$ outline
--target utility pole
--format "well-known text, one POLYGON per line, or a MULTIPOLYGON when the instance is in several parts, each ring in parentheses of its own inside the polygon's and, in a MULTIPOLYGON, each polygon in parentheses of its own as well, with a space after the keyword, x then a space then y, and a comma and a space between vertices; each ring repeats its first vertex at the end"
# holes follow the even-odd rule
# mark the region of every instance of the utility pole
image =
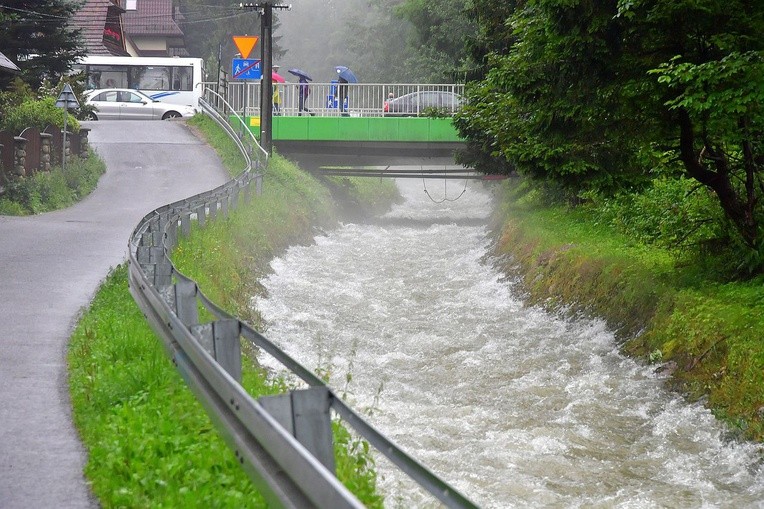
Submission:
POLYGON ((286 5, 267 1, 255 3, 240 3, 240 9, 257 10, 261 19, 261 51, 262 73, 260 104, 260 144, 268 154, 272 154, 272 103, 273 99, 272 60, 272 9, 291 9, 291 5, 286 5))

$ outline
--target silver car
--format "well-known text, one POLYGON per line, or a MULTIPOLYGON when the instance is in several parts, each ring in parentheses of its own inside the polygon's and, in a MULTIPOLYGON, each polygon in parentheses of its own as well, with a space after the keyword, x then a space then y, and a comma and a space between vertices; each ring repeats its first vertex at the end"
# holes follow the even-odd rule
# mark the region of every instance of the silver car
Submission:
POLYGON ((458 94, 449 91, 433 90, 426 90, 411 93, 395 98, 390 98, 384 102, 383 111, 386 116, 417 116, 421 114, 426 113, 428 109, 438 110, 447 113, 452 114, 460 108, 464 103, 464 98, 458 94))
POLYGON ((180 105, 160 102, 137 90, 131 89, 112 88, 92 90, 86 93, 85 104, 95 106, 95 111, 86 115, 86 120, 164 120, 182 117, 190 117, 196 114, 196 109, 190 106, 180 105))

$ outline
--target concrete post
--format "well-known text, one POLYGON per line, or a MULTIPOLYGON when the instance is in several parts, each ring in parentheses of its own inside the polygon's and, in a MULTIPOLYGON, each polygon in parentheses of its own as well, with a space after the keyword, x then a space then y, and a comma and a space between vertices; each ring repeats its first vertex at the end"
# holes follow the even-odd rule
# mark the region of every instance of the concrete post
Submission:
POLYGON ((42 171, 49 172, 51 169, 52 147, 52 141, 53 135, 46 133, 40 133, 41 143, 40 166, 39 170, 42 171))

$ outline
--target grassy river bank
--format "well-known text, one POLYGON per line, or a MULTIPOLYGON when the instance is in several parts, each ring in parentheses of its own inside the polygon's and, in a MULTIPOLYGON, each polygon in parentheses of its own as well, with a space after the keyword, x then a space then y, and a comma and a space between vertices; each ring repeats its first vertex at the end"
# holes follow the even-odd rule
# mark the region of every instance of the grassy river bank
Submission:
POLYGON ((505 261, 505 271, 521 278, 529 302, 570 313, 605 319, 621 343, 623 351, 671 373, 671 385, 692 401, 702 401, 740 437, 760 441, 764 438, 764 286, 761 278, 749 282, 719 283, 714 274, 694 264, 680 261, 667 251, 638 243, 603 224, 585 210, 539 205, 515 193, 515 184, 510 181, 505 185, 500 207, 495 216, 496 251, 505 261))
MULTIPOLYGON (((577 211, 537 206, 517 199, 508 183, 495 215, 496 251, 503 258, 506 272, 521 277, 529 302, 605 319, 618 336, 624 351, 672 371, 675 387, 694 400, 702 399, 742 437, 761 440, 764 405, 764 359, 764 291, 760 282, 719 284, 690 267, 679 267, 669 253, 639 245, 577 211)), ((171 363, 128 292, 125 267, 118 267, 107 279, 75 330, 69 350, 70 382, 75 421, 88 451, 87 475, 100 502, 107 507, 263 507, 262 501, 171 363)), ((383 211, 397 196, 391 183, 380 192, 380 181, 342 180, 320 183, 282 158, 275 157, 268 171, 263 195, 228 218, 197 230, 177 248, 173 258, 179 269, 195 279, 214 302, 258 327, 263 325, 249 305, 250 297, 259 291, 258 278, 267 272, 269 261, 290 244, 309 242, 320 229, 330 228, 349 210, 383 211), (332 195, 347 197, 349 205, 341 205, 332 195)), ((381 507, 381 497, 375 492, 375 473, 362 444, 337 427, 338 475, 369 507, 381 507)), ((216 147, 232 173, 243 166, 225 137, 205 117, 191 122, 216 147)), ((252 394, 269 394, 284 389, 279 381, 268 381, 254 361, 245 364, 244 384, 252 394)))

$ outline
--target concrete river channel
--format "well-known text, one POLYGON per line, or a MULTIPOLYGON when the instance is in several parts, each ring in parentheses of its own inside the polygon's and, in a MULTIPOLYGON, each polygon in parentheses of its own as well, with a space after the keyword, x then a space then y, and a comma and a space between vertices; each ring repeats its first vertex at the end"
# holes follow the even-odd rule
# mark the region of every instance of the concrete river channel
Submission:
MULTIPOLYGON (((644 366, 620 354, 613 336, 600 321, 566 319, 524 304, 518 288, 492 264, 487 219, 493 209, 491 187, 472 182, 459 199, 464 183, 435 181, 424 182, 406 179, 396 182, 406 201, 369 224, 348 224, 317 238, 314 245, 293 247, 272 263, 273 273, 264 280, 268 296, 254 301, 268 323, 267 336, 308 368, 329 374, 329 384, 384 434, 483 508, 544 507, 617 507, 621 508, 764 507, 764 472, 761 445, 736 442, 709 411, 665 389, 655 366, 644 366)), ((386 496, 386 507, 435 507, 439 506, 380 456, 377 460, 380 488, 386 496)))

